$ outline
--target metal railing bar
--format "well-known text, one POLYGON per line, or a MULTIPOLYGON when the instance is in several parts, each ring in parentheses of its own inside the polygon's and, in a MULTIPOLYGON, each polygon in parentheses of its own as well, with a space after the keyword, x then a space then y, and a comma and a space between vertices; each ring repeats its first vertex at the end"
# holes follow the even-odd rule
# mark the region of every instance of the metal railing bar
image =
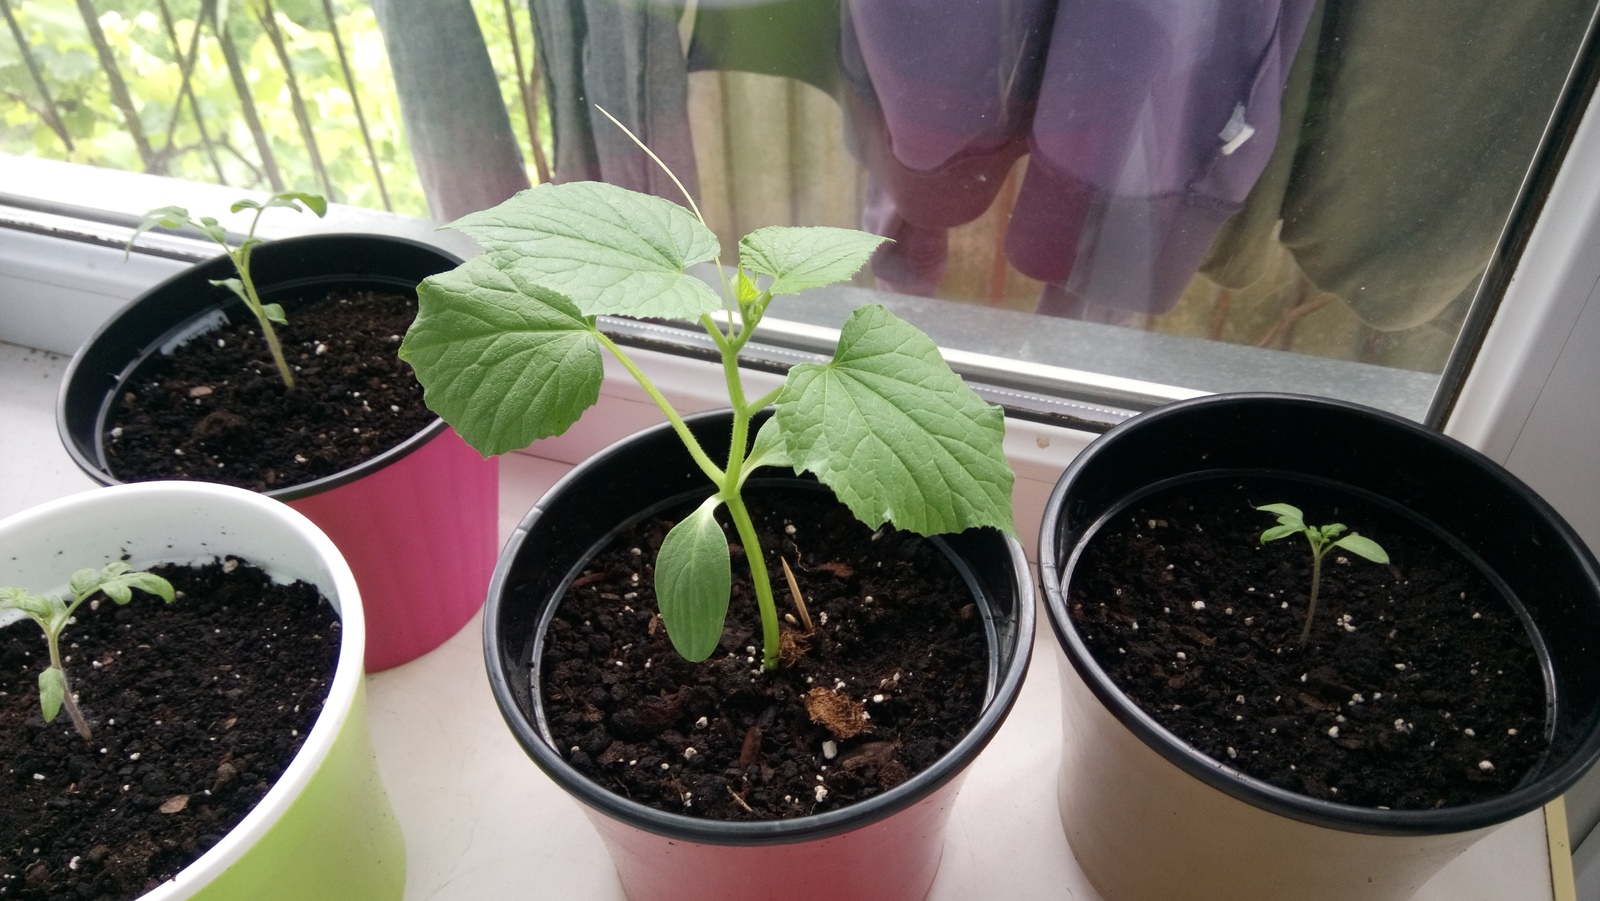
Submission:
POLYGON ((3 12, 20 53, 33 81, 43 100, 41 116, 62 141, 69 153, 75 150, 74 144, 44 79, 41 70, 32 54, 25 36, 16 19, 8 0, 0 0, 0 8, 3 12))
POLYGON ((361 104, 358 91, 342 40, 335 13, 331 0, 322 0, 322 4, 344 78, 349 91, 354 111, 365 145, 380 195, 385 209, 392 212, 393 208, 384 180, 375 148, 361 104))
POLYGON ((333 183, 325 165, 317 143, 307 107, 302 96, 292 62, 276 21, 276 13, 271 0, 261 0, 261 9, 256 10, 258 19, 277 55, 283 68, 292 108, 313 168, 323 188, 324 195, 329 202, 338 200, 333 183))
POLYGON ((285 191, 285 185, 253 100, 250 87, 237 51, 225 22, 218 19, 214 2, 208 2, 206 12, 215 32, 248 128, 256 145, 267 180, 274 192, 285 191))
POLYGON ((193 70, 198 57, 201 20, 197 12, 187 53, 183 50, 167 0, 158 0, 158 5, 165 31, 179 62, 181 77, 179 99, 174 105, 168 125, 163 152, 169 160, 174 150, 176 131, 183 99, 187 98, 201 139, 201 147, 211 163, 219 184, 225 185, 229 184, 211 141, 198 100, 193 91, 192 84, 193 70))
POLYGON ((523 59, 517 29, 517 25, 510 0, 502 0, 521 99, 527 127, 530 147, 540 184, 550 182, 550 170, 540 142, 536 95, 539 75, 537 64, 533 68, 531 83, 523 59))
POLYGON ((164 167, 156 157, 145 133, 138 113, 111 48, 99 24, 98 17, 91 0, 77 0, 77 5, 84 22, 89 37, 96 50, 102 70, 109 81, 113 103, 123 115, 129 135, 139 153, 146 171, 155 174, 164 174, 164 167))

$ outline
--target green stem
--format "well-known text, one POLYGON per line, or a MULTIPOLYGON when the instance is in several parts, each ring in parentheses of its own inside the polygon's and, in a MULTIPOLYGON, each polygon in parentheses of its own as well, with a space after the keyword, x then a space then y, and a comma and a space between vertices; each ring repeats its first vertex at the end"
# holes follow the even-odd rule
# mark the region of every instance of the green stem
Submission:
POLYGON ((286 388, 293 389, 295 385, 294 379, 271 321, 266 314, 250 273, 247 257, 244 261, 236 260, 236 265, 251 309, 262 329, 263 334, 274 361, 286 388))
POLYGON ((681 417, 653 383, 614 342, 596 328, 592 332, 600 343, 622 364, 663 412, 695 462, 714 483, 720 486, 725 482, 725 473, 710 459, 681 417))
POLYGON ((738 352, 751 326, 747 322, 743 333, 721 348, 724 375, 733 409, 730 444, 725 476, 720 492, 744 547, 761 618, 763 635, 763 670, 772 671, 778 667, 780 652, 780 627, 770 579, 758 537, 740 492, 742 484, 749 437, 749 424, 752 410, 746 401, 738 366, 738 352))
MULTIPOLYGON (((730 344, 722 353, 722 364, 730 401, 736 413, 736 422, 741 412, 745 414, 743 418, 748 419, 745 397, 738 368, 737 346, 730 344)), ((744 451, 743 444, 736 444, 732 450, 737 451, 742 460, 744 451)))
POLYGON ((730 515, 745 549, 762 623, 763 639, 763 669, 770 671, 778 668, 780 646, 779 621, 768 572, 753 524, 741 497, 736 493, 723 496, 730 515))
POLYGON ((708 313, 702 313, 700 319, 702 326, 712 339, 720 354, 725 357, 731 352, 736 353, 737 351, 731 344, 732 339, 724 333, 713 317, 708 313))
POLYGON ((248 306, 260 325, 264 337, 285 387, 292 390, 295 386, 293 375, 284 355, 272 322, 267 316, 251 275, 250 264, 255 231, 267 206, 263 205, 257 207, 244 241, 237 250, 228 247, 225 241, 217 239, 228 255, 240 277, 248 306))
POLYGON ((1299 640, 1299 646, 1303 649, 1307 647, 1313 620, 1316 611, 1320 584, 1320 572, 1323 549, 1319 548, 1313 548, 1313 565, 1312 582, 1305 622, 1299 640))
POLYGON ((766 308, 772 298, 771 294, 764 291, 761 296, 742 311, 742 327, 739 333, 733 338, 733 352, 738 353, 749 340, 762 319, 766 308))
POLYGON ((78 734, 87 742, 92 742, 93 738, 90 728, 75 700, 61 660, 57 636, 47 630, 46 634, 51 666, 62 673, 63 704, 78 734))
POLYGON ((721 344, 723 372, 733 413, 732 430, 724 481, 720 484, 725 494, 737 496, 748 446, 748 428, 750 412, 746 402, 738 366, 738 345, 742 343, 736 339, 721 344))
POLYGON ((782 392, 784 386, 781 385, 752 402, 748 405, 748 410, 752 414, 773 404, 782 392))

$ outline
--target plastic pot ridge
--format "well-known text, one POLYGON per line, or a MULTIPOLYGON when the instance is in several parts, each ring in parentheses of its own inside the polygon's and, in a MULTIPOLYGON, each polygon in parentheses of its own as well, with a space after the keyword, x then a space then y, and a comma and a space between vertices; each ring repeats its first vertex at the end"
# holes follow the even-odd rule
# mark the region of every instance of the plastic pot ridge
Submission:
MULTIPOLYGON (((324 478, 263 492, 307 514, 341 548, 368 600, 367 668, 373 672, 406 662, 438 646, 462 627, 480 607, 498 546, 498 461, 484 460, 439 419, 399 445, 360 464, 324 478)), ((101 484, 118 484, 105 462, 102 439, 113 402, 140 364, 174 342, 202 332, 220 316, 251 317, 230 291, 209 282, 234 276, 232 261, 220 256, 187 269, 141 295, 104 323, 77 353, 68 368, 58 402, 57 423, 65 447, 82 470, 101 484)), ((318 299, 334 288, 412 293, 420 280, 458 265, 458 258, 429 245, 385 235, 309 235, 266 243, 253 252, 252 272, 266 302, 281 302, 292 317, 297 304, 318 299)))
POLYGON ((1600 636, 1600 566, 1571 528, 1528 487, 1477 451, 1401 417, 1344 402, 1288 395, 1238 393, 1172 403, 1115 427, 1077 457, 1063 475, 1048 503, 1041 533, 1040 568, 1050 622, 1063 651, 1064 750, 1059 792, 1062 821, 1080 865, 1108 901, 1150 901, 1174 897, 1244 901, 1292 897, 1304 901, 1402 901, 1446 863, 1502 823, 1543 806, 1572 785, 1600 756, 1600 673, 1593 665, 1595 636, 1600 636), (1067 597, 1077 556, 1099 521, 1125 499, 1160 483, 1207 473, 1247 473, 1309 478, 1381 498, 1428 522, 1461 543, 1506 585, 1545 655, 1551 697, 1550 751, 1516 789, 1496 798, 1434 810, 1381 810, 1312 799, 1257 780, 1200 753, 1166 730, 1122 693, 1091 658, 1068 613, 1067 597))
MULTIPOLYGON (((485 613, 485 651, 492 690, 509 728, 533 761, 580 802, 604 839, 630 901, 859 899, 914 901, 925 897, 938 868, 945 826, 966 767, 998 729, 1019 691, 1030 655, 1034 605, 1031 576, 1019 543, 993 530, 974 530, 941 538, 958 568, 965 568, 991 616, 997 638, 991 650, 996 676, 978 724, 932 767, 886 793, 839 810, 792 819, 738 823, 702 819, 659 811, 610 793, 574 770, 539 729, 537 687, 528 676, 535 643, 551 607, 601 542, 619 526, 657 503, 710 488, 666 423, 620 441, 573 470, 532 509, 508 541, 495 572, 485 613)), ((713 459, 726 453, 730 433, 728 413, 688 416, 689 426, 713 459)))

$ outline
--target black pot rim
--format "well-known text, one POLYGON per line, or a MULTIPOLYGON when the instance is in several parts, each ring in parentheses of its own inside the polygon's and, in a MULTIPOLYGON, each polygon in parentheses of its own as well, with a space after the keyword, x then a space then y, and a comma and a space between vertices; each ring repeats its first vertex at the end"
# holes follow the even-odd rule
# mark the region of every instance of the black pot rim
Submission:
MULTIPOLYGON (((564 475, 530 510, 505 544, 492 578, 484 611, 484 651, 491 689, 505 721, 519 744, 540 768, 564 790, 591 809, 634 828, 670 838, 703 844, 750 847, 776 845, 827 838, 869 825, 915 805, 960 775, 994 736, 1016 700, 1029 665, 1035 628, 1035 599, 1033 579, 1022 546, 1014 536, 1005 538, 1019 594, 1016 636, 1018 647, 1009 667, 1002 668, 992 698, 968 733, 932 766, 886 792, 842 809, 790 819, 738 822, 701 819, 662 811, 616 795, 581 774, 541 737, 536 724, 524 715, 504 674, 501 655, 500 613, 511 567, 528 532, 543 515, 548 502, 562 493, 578 490, 590 470, 601 468, 608 458, 622 453, 631 442, 672 430, 672 424, 663 422, 624 438, 592 456, 564 475)), ((688 423, 725 416, 727 411, 714 411, 683 417, 688 423)))
MULTIPOLYGON (((217 266, 232 272, 232 265, 225 256, 218 256, 185 268, 135 297, 99 326, 73 356, 66 368, 57 400, 57 431, 63 445, 74 462, 84 473, 102 486, 126 484, 106 470, 99 462, 83 452, 71 435, 67 423, 68 394, 87 350, 111 333, 126 319, 133 316, 147 297, 165 292, 194 279, 198 270, 217 266)), ((386 468, 429 443, 449 426, 438 417, 400 443, 358 464, 317 479, 258 492, 276 500, 287 502, 327 492, 386 468)), ((368 233, 318 233, 274 240, 257 249, 256 254, 273 253, 272 249, 289 250, 306 245, 357 240, 423 251, 460 262, 455 255, 436 246, 408 238, 368 233)), ((202 312, 189 317, 196 318, 207 314, 202 312)))
POLYGON ((1600 583, 1600 568, 1571 527, 1538 494, 1479 452, 1443 434, 1392 413, 1341 400, 1284 393, 1254 392, 1211 395, 1169 403, 1115 426, 1078 455, 1066 469, 1047 502, 1040 532, 1039 567, 1049 622, 1071 665, 1102 705, 1126 728, 1174 765, 1208 785, 1248 804, 1295 820, 1342 831, 1381 835, 1436 835, 1465 832, 1496 825, 1542 807, 1563 793, 1600 758, 1600 730, 1590 733, 1568 758, 1543 776, 1496 797, 1468 804, 1431 810, 1384 810, 1326 801, 1291 792, 1242 773, 1192 748, 1131 701, 1095 662, 1070 619, 1062 586, 1063 573, 1053 540, 1060 527, 1066 494, 1076 475, 1102 454, 1113 453, 1117 435, 1199 409, 1264 403, 1326 407, 1378 418, 1395 427, 1450 447, 1468 457, 1488 464, 1486 471, 1503 480, 1547 516, 1585 558, 1591 578, 1600 583))

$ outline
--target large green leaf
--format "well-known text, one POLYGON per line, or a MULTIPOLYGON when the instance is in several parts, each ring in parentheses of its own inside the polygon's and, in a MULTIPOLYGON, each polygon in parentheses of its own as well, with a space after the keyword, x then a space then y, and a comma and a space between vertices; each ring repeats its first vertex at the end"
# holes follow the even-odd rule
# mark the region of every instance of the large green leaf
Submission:
POLYGON ((727 538, 713 516, 721 500, 713 495, 691 514, 672 528, 663 541, 656 560, 655 585, 660 615, 675 649, 687 660, 694 662, 704 660, 716 650, 723 628, 731 592, 731 564, 727 538))
POLYGON ((751 271, 772 276, 774 281, 767 289, 774 295, 792 293, 849 279, 862 267, 885 238, 856 230, 827 227, 787 227, 775 226, 756 230, 741 240, 740 267, 751 271))
POLYGON ((449 272, 427 278, 418 288, 419 312, 400 349, 400 357, 411 364, 423 386, 425 403, 455 428, 468 443, 487 456, 525 447, 534 440, 562 433, 597 401, 604 367, 592 323, 564 296, 529 282, 516 273, 501 272, 480 256, 449 272))
POLYGON ((751 472, 757 468, 765 466, 792 468, 794 464, 789 458, 786 444, 776 417, 771 417, 761 426, 745 462, 743 477, 747 478, 751 472))
POLYGON ((451 224, 477 241, 496 266, 566 295, 586 315, 617 314, 638 317, 694 318, 722 307, 719 297, 702 281, 684 272, 689 265, 715 258, 719 248, 717 237, 682 206, 660 198, 635 193, 604 183, 578 182, 559 185, 543 185, 520 193, 490 209, 465 216, 451 224))
POLYGON ((857 310, 845 323, 833 361, 826 364, 802 364, 793 368, 776 404, 776 416, 795 468, 815 473, 864 522, 873 528, 885 521, 925 535, 989 526, 1013 533, 1011 494, 1014 477, 1003 455, 1003 411, 980 400, 945 363, 932 339, 881 306, 872 304, 857 310))

